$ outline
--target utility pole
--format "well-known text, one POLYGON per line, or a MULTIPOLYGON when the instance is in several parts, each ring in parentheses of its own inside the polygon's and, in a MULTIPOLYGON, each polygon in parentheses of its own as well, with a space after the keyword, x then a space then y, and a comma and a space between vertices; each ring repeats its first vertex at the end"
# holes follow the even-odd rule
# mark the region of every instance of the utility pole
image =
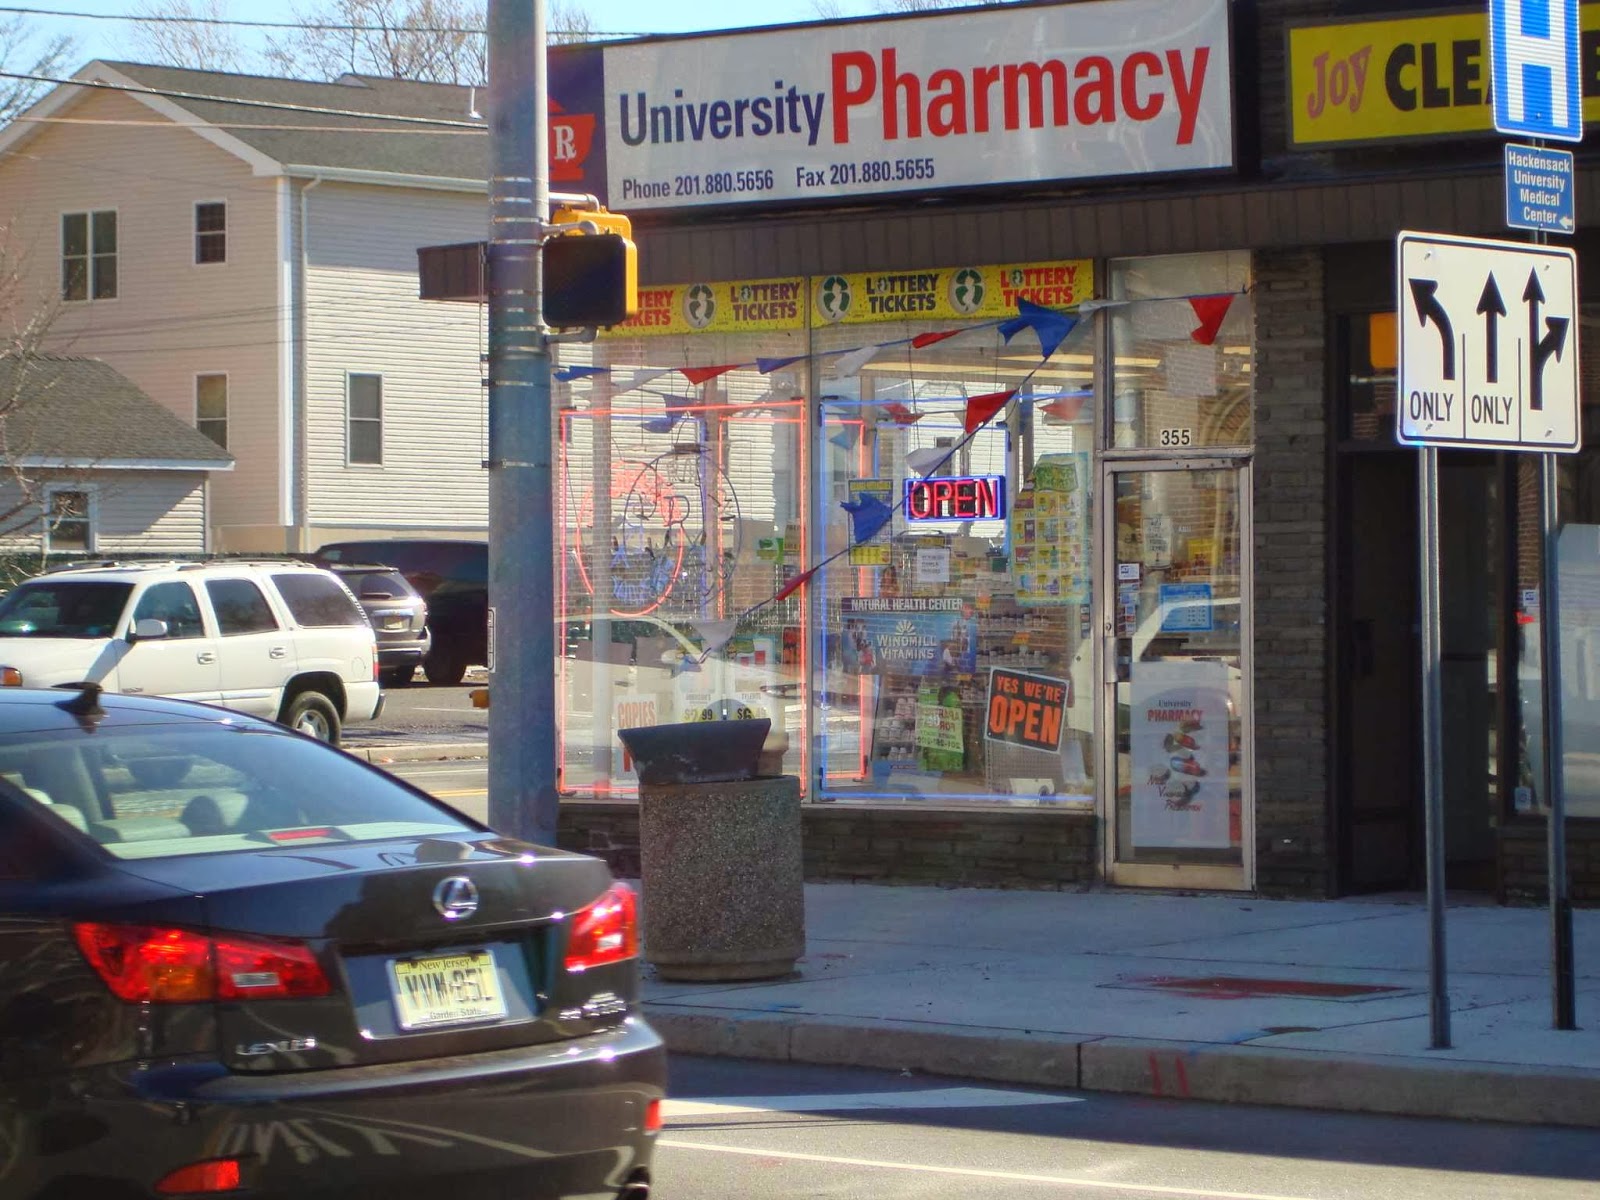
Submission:
POLYGON ((541 317, 540 247, 549 207, 545 0, 488 0, 488 126, 491 144, 488 306, 490 688, 494 700, 489 710, 489 824, 498 832, 549 845, 556 843, 559 806, 556 773, 554 666, 555 649, 551 361, 541 317))

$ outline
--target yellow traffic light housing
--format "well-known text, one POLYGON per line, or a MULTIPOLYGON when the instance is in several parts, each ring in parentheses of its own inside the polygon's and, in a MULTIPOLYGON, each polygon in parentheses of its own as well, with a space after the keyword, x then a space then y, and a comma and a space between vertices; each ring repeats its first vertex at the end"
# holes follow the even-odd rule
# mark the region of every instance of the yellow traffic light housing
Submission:
POLYGON ((622 323, 638 311, 637 250, 631 238, 631 222, 624 214, 563 207, 554 212, 549 223, 557 229, 542 245, 543 297, 542 311, 545 324, 556 329, 608 327, 622 323), (584 222, 600 230, 592 233, 581 227, 584 222), (570 232, 558 231, 561 225, 571 226, 570 232))

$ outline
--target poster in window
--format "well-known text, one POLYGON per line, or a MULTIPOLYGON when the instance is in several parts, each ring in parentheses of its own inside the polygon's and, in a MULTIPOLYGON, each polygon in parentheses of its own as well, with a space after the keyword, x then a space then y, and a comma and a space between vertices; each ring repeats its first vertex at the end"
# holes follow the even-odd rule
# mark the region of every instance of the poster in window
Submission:
POLYGON ((1045 454, 1036 461, 1032 481, 1019 492, 1011 516, 1012 559, 1011 567, 1016 603, 1034 607, 1088 604, 1091 595, 1089 507, 1090 460, 1087 452, 1045 454))
POLYGON ((977 620, 972 604, 956 598, 880 597, 844 597, 840 603, 840 666, 850 674, 932 676, 975 673, 976 667, 977 620))
POLYGON ((1216 662, 1178 661, 1133 664, 1131 684, 1131 817, 1133 845, 1143 848, 1229 848, 1232 844, 1230 821, 1228 667, 1216 662))

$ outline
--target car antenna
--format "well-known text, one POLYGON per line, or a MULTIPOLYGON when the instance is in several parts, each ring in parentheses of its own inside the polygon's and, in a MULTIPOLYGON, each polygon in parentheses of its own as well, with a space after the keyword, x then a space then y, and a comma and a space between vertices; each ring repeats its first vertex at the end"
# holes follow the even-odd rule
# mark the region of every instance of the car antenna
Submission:
POLYGON ((80 723, 86 721, 91 723, 107 715, 99 702, 103 689, 99 683, 92 681, 80 681, 56 686, 65 689, 78 689, 78 695, 59 704, 59 708, 80 718, 80 723))

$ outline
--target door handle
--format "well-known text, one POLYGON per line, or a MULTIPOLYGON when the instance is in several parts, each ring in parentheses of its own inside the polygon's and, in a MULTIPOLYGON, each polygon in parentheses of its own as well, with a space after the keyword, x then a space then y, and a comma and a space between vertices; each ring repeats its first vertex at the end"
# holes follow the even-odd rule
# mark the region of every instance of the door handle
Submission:
POLYGON ((286 648, 281 646, 275 646, 269 649, 269 657, 273 659, 282 659, 286 657, 286 648))
POLYGON ((211 664, 216 662, 216 654, 212 651, 201 651, 197 653, 196 661, 201 664, 211 664))

